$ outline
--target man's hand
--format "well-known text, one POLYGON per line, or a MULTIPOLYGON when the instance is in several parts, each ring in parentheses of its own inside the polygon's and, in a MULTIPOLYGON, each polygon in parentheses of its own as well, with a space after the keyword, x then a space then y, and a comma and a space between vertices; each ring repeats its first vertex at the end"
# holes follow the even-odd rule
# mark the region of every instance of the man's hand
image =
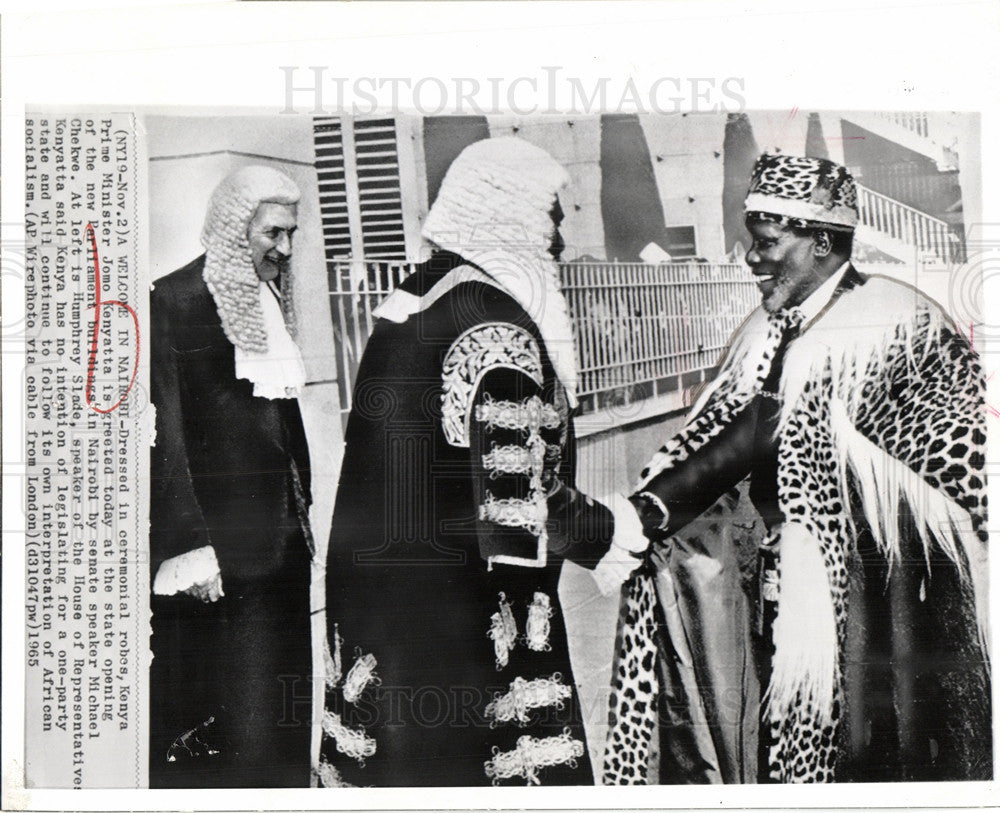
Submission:
POLYGON ((632 553, 640 554, 646 550, 649 544, 649 540, 644 534, 643 526, 636 507, 622 494, 614 493, 602 502, 611 509, 614 516, 615 526, 613 544, 632 553))
POLYGON ((644 535, 643 528, 635 506, 622 494, 614 493, 601 500, 612 512, 615 524, 612 544, 592 572, 599 589, 603 595, 608 595, 620 589, 621 586, 642 563, 642 555, 649 545, 649 539, 644 535))
POLYGON ((184 593, 207 603, 216 601, 224 595, 220 568, 212 546, 205 546, 165 560, 161 565, 156 574, 153 585, 153 594, 166 596, 184 593))
POLYGON ((620 589, 622 584, 630 578, 632 574, 642 563, 642 559, 614 543, 598 563, 592 572, 593 577, 601 593, 606 596, 620 589))

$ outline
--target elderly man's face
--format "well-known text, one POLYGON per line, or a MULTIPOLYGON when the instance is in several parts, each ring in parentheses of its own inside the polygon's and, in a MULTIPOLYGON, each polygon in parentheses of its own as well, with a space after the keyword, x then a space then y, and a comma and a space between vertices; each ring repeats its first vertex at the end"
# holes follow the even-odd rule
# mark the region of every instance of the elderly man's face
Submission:
POLYGON ((292 239, 296 229, 297 207, 293 204, 262 202, 258 207, 248 227, 248 239, 253 264, 259 278, 263 281, 275 280, 286 270, 292 253, 292 239))
POLYGON ((798 305, 820 286, 826 278, 820 268, 814 251, 817 244, 812 236, 798 234, 789 228, 768 221, 751 221, 747 226, 753 240, 752 246, 746 255, 746 260, 757 280, 757 286, 761 293, 763 308, 771 313, 798 305))

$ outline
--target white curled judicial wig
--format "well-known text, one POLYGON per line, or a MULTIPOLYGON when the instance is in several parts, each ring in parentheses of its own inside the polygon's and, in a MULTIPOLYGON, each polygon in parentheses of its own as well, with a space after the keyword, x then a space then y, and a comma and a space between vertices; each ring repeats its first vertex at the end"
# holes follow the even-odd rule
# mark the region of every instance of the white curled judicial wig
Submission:
MULTIPOLYGON (((299 190, 292 180, 279 171, 263 166, 248 166, 230 173, 216 188, 211 196, 201 236, 206 252, 204 279, 215 301, 226 335, 235 346, 247 351, 261 353, 267 351, 267 339, 262 311, 258 299, 260 282, 253 265, 247 233, 250 222, 262 201, 290 205, 297 204, 300 198, 299 190)), ((286 314, 291 302, 287 280, 283 280, 283 297, 286 314)))
POLYGON ((206 253, 203 277, 216 305, 224 332, 236 349, 236 377, 250 379, 255 385, 254 394, 266 397, 291 397, 304 382, 304 365, 294 341, 295 325, 291 273, 284 274, 281 283, 281 312, 277 314, 273 298, 261 283, 253 264, 247 231, 259 205, 264 202, 292 205, 299 203, 300 190, 286 174, 265 166, 247 166, 233 172, 221 181, 211 196, 201 236, 206 253))
POLYGON ((567 392, 568 401, 575 407, 577 374, 572 325, 560 285, 559 269, 549 252, 555 227, 551 215, 559 191, 569 183, 569 173, 545 151, 519 138, 507 137, 481 140, 465 148, 449 168, 422 230, 422 237, 441 248, 452 251, 483 270, 518 302, 538 327, 556 373, 567 392))

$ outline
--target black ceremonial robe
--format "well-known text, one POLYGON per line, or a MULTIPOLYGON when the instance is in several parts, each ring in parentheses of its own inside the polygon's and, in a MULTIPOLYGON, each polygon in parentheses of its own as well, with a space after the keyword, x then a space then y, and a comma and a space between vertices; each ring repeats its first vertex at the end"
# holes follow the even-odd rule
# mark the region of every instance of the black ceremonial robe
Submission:
POLYGON ((592 567, 608 549, 613 530, 611 511, 574 490, 573 432, 564 390, 556 378, 537 327, 510 295, 457 256, 443 253, 426 263, 383 307, 359 369, 329 547, 327 570, 327 617, 330 642, 341 639, 342 674, 328 696, 323 755, 346 783, 367 786, 463 786, 491 784, 591 784, 593 780, 557 588, 564 558, 592 567), (372 656, 376 678, 367 681, 354 663, 372 656))
POLYGON ((151 397, 156 410, 156 443, 151 455, 151 579, 165 559, 211 544, 220 565, 224 598, 208 604, 185 594, 152 597, 150 785, 156 787, 308 786, 311 713, 310 573, 311 559, 307 512, 310 490, 308 448, 296 400, 253 397, 251 382, 235 378, 234 345, 226 338, 212 297, 202 277, 204 256, 156 282, 151 297, 151 397))

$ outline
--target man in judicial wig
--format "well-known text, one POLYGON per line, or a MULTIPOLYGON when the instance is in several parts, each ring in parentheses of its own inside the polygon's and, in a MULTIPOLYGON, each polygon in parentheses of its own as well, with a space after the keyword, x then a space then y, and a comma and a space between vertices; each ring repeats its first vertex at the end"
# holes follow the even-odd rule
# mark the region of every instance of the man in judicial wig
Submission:
POLYGON ((652 458, 632 499, 654 544, 649 566, 630 581, 603 777, 606 783, 643 782, 659 711, 660 782, 806 782, 989 779, 992 774, 990 672, 987 648, 984 381, 975 351, 937 305, 908 285, 860 273, 850 262, 858 214, 856 184, 846 169, 828 160, 764 154, 755 164, 746 201, 746 224, 754 241, 746 257, 763 299, 733 337, 718 374, 691 411, 684 427, 652 458), (762 543, 738 576, 740 557, 684 533, 683 528, 748 476, 750 498, 766 529, 762 543))
POLYGON ((310 696, 311 676, 309 593, 312 540, 308 520, 310 497, 309 457, 297 400, 306 376, 296 343, 290 260, 300 191, 286 175, 264 166, 247 166, 228 175, 212 194, 201 237, 206 253, 155 283, 151 298, 151 398, 156 410, 156 441, 152 453, 151 520, 152 628, 150 786, 160 787, 309 786, 311 715, 291 699, 310 696))
POLYGON ((630 554, 647 546, 637 512, 623 496, 602 505, 576 490, 572 414, 577 374, 572 328, 555 261, 560 249, 558 193, 569 180, 566 171, 544 151, 519 138, 494 138, 475 142, 454 159, 422 229, 434 252, 376 311, 378 320, 359 367, 331 533, 327 571, 327 622, 332 650, 321 776, 325 784, 428 786, 593 784, 580 707, 569 658, 565 619, 557 591, 562 565, 567 558, 591 569, 603 589, 616 591, 640 561, 630 554))

